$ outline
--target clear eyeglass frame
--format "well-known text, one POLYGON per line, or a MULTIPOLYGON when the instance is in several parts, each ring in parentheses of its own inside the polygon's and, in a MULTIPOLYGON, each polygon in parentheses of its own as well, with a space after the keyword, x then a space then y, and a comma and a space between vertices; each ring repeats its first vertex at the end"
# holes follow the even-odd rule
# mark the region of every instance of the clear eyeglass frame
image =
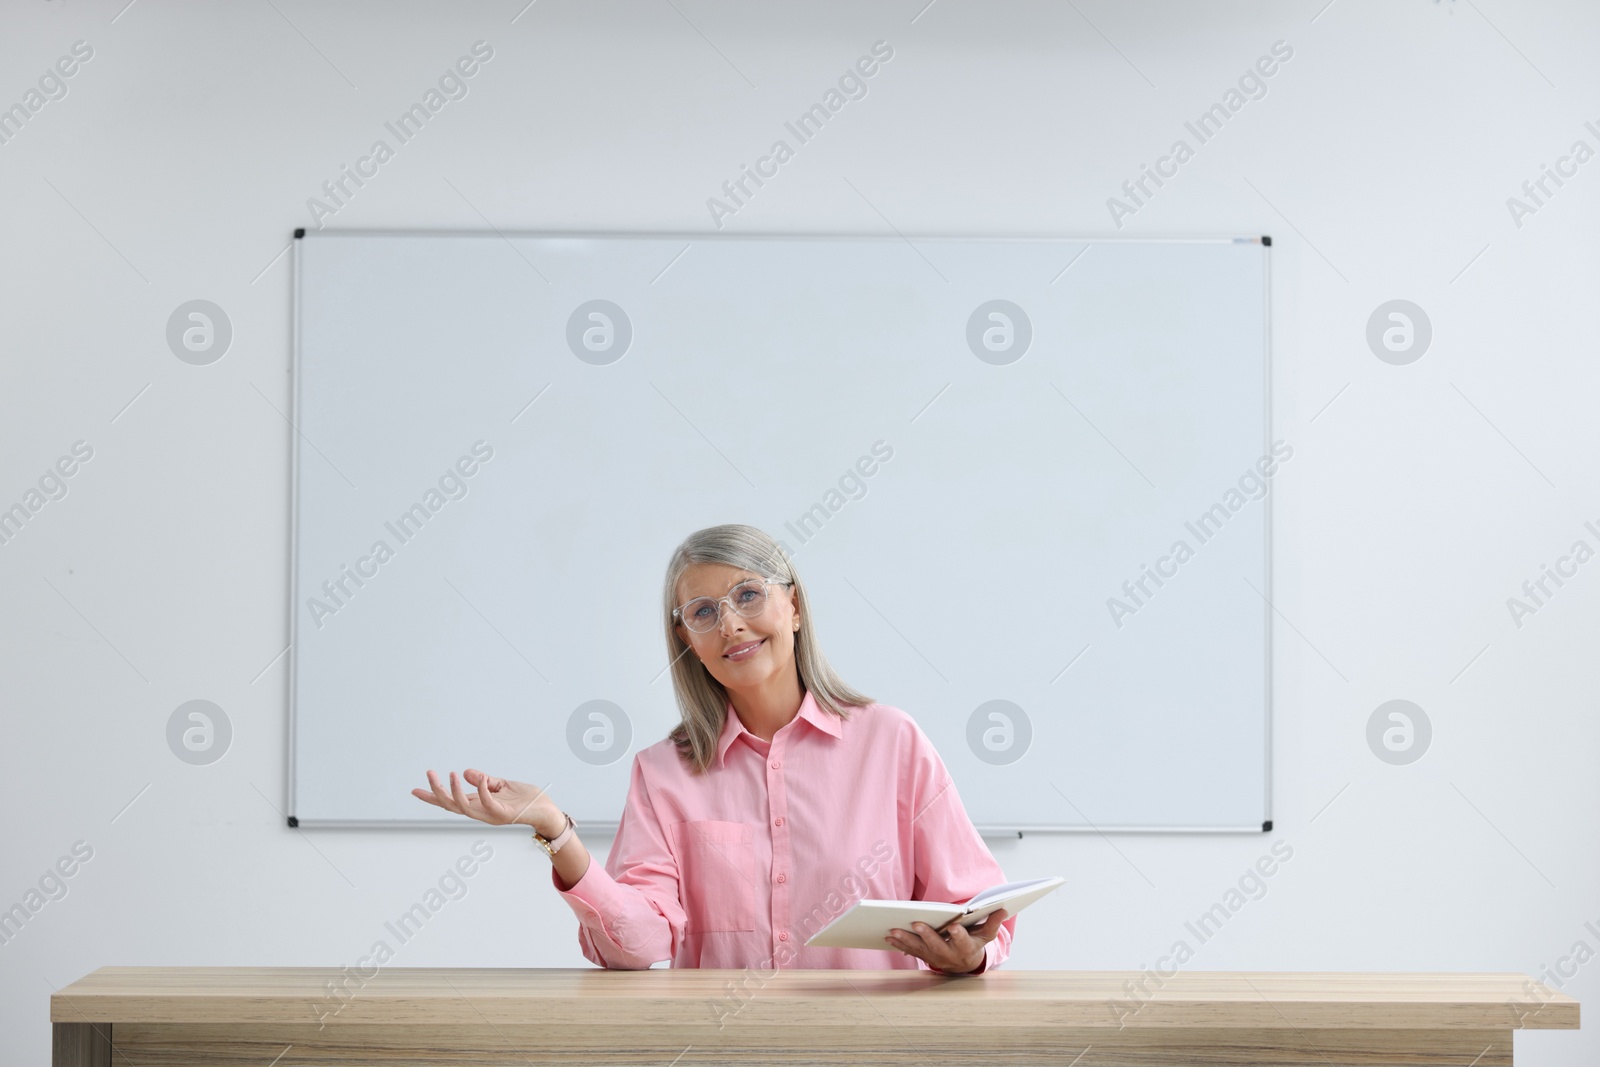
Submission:
POLYGON ((673 620, 681 623, 693 633, 707 633, 719 626, 722 618, 722 605, 725 603, 741 616, 748 618, 756 617, 766 608, 765 594, 759 602, 760 606, 753 611, 746 611, 745 606, 736 602, 734 597, 747 587, 759 586, 764 594, 768 585, 790 586, 790 582, 775 579, 755 578, 740 582, 721 598, 697 597, 672 610, 673 620), (688 610, 702 603, 714 603, 717 609, 717 614, 704 629, 697 628, 690 620, 688 610))

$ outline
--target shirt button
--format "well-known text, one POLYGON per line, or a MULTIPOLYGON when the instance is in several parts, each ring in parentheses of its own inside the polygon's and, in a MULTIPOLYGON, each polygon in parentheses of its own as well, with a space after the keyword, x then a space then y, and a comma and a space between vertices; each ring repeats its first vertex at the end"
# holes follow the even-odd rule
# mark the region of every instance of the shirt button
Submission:
POLYGON ((777 877, 777 882, 782 883, 786 882, 786 874, 780 873, 777 877))
POLYGON ((787 941, 789 936, 786 930, 779 933, 779 937, 780 941, 787 941))
POLYGON ((774 821, 774 826, 782 826, 785 820, 781 817, 777 817, 774 821))
POLYGON ((775 769, 779 769, 781 766, 781 762, 777 760, 773 760, 770 764, 771 768, 775 769))

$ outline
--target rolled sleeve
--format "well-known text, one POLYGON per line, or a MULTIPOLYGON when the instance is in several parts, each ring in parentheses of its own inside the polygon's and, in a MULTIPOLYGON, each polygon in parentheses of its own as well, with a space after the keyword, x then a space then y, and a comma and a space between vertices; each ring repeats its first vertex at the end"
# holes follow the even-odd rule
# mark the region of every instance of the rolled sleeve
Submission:
POLYGON ((657 962, 671 959, 685 927, 686 916, 680 901, 678 867, 658 818, 638 756, 633 763, 628 799, 604 869, 592 860, 581 879, 564 891, 554 868, 551 872, 552 884, 579 918, 579 944, 586 958, 600 966, 617 969, 645 969, 657 962))

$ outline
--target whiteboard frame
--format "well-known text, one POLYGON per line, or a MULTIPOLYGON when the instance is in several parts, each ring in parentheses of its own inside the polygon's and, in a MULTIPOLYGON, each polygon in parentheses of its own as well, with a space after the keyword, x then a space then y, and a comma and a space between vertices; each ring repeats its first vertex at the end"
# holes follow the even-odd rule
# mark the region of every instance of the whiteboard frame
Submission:
MULTIPOLYGON (((1258 244, 1263 246, 1263 344, 1262 348, 1263 418, 1263 454, 1271 453, 1273 414, 1272 375, 1271 235, 1087 236, 1064 234, 903 234, 793 233, 712 233, 679 231, 516 230, 375 228, 371 229, 296 229, 291 242, 291 402, 288 617, 289 625, 285 807, 288 827, 343 830, 431 830, 480 832, 485 823, 430 820, 301 820, 295 815, 298 610, 298 560, 302 323, 302 241, 308 237, 477 237, 618 240, 665 239, 722 243, 755 240, 904 242, 913 246, 916 240, 1023 243, 1072 242, 1087 244, 1258 244)), ((1273 518, 1275 494, 1268 492, 1262 508, 1264 564, 1264 637, 1263 822, 1259 825, 1227 827, 1057 825, 1053 826, 975 825, 981 837, 1023 837, 1026 833, 1223 834, 1271 832, 1274 826, 1272 761, 1274 694, 1273 587, 1273 518)), ((585 826, 614 838, 618 822, 590 822, 585 826)))

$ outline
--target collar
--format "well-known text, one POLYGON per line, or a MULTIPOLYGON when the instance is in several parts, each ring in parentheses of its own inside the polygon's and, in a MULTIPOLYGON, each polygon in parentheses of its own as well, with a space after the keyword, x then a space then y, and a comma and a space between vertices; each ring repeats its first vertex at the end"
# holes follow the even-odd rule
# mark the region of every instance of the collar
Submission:
MULTIPOLYGON (((842 737, 842 723, 839 717, 821 708, 816 702, 811 693, 806 691, 796 717, 805 720, 815 728, 835 738, 842 737)), ((748 733, 729 700, 725 706, 725 720, 717 745, 717 764, 720 768, 724 763, 726 751, 740 733, 748 733)))

